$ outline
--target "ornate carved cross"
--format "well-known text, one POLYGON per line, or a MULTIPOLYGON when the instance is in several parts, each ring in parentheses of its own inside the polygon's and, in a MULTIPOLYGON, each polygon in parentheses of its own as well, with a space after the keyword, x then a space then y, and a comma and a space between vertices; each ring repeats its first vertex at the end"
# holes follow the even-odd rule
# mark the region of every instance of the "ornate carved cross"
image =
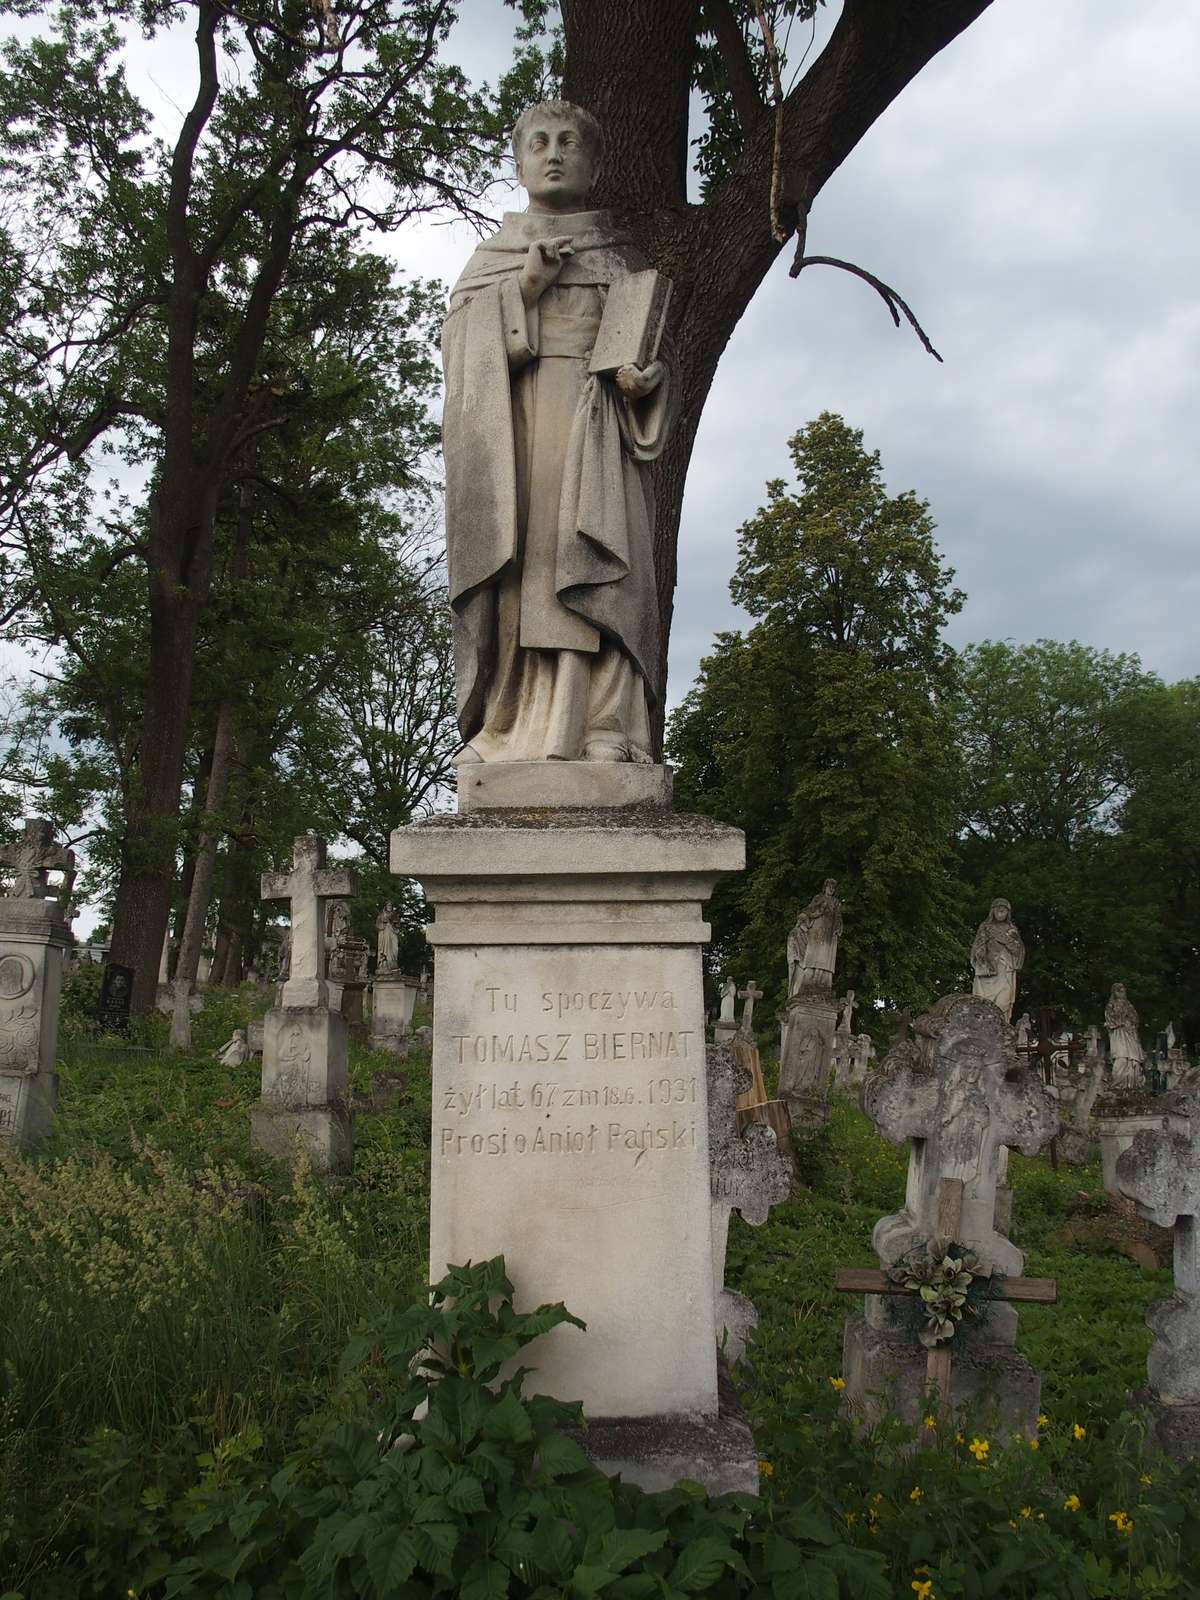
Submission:
POLYGON ((267 900, 288 899, 291 904, 290 970, 281 995, 282 1006, 322 1006, 328 1004, 329 990, 326 979, 325 902, 353 894, 356 874, 347 869, 326 868, 326 841, 313 833, 295 838, 292 871, 262 874, 261 897, 267 900))
POLYGON ((21 899, 46 899, 48 892, 48 871, 61 871, 65 876, 56 896, 60 908, 66 907, 75 878, 74 853, 53 843, 53 825, 44 818, 26 818, 22 839, 0 849, 0 864, 12 872, 14 880, 9 897, 21 899))

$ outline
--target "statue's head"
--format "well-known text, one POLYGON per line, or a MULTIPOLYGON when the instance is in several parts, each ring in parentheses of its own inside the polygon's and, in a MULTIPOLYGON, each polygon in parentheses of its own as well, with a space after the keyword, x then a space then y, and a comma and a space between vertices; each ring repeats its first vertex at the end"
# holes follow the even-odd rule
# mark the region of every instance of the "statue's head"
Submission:
POLYGON ((835 897, 837 886, 837 881, 831 878, 824 881, 824 894, 829 897, 835 897))
POLYGON ((1120 982, 1114 982, 1111 992, 1111 998, 1126 998, 1126 986, 1120 982))
POLYGON ((518 119, 513 130, 512 144, 519 180, 528 192, 531 210, 569 212, 581 209, 598 175, 603 153, 603 134, 599 123, 588 111, 567 101, 546 101, 527 108, 518 119))
POLYGON ((1011 920, 1011 905, 1006 899, 998 898, 992 901, 990 914, 993 921, 1005 922, 1011 920))

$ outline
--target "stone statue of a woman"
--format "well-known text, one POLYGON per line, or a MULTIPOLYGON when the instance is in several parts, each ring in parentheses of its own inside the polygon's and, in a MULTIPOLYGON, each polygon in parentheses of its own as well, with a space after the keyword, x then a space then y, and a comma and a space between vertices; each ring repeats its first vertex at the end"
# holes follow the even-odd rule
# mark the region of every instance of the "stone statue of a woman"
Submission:
POLYGON ((1109 1034, 1109 1050, 1111 1065, 1111 1076, 1114 1087, 1135 1087, 1141 1084, 1145 1056, 1139 1035, 1139 1018, 1123 983, 1115 982, 1105 1009, 1105 1024, 1109 1034))
POLYGON ((997 898, 992 903, 988 917, 980 924, 973 942, 970 957, 974 973, 972 994, 991 1001, 1003 1012, 1006 1021, 1011 1022, 1017 991, 1017 975, 1023 966, 1026 952, 1018 930, 1012 919, 1011 906, 1007 899, 997 898))

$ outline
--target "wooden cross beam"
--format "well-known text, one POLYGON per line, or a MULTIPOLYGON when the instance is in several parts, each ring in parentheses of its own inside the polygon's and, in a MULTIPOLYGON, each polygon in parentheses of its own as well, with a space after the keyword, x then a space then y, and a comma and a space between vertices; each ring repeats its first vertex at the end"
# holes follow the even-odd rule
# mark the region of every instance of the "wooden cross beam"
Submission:
MULTIPOLYGON (((838 1291, 871 1294, 910 1294, 915 1292, 890 1280, 884 1272, 874 1269, 836 1268, 833 1288, 838 1291)), ((942 1342, 928 1350, 926 1376, 928 1386, 937 1392, 938 1417, 949 1416, 951 1395, 952 1339, 942 1342)), ((958 1243, 958 1231, 961 1226, 963 1180, 947 1178, 940 1182, 938 1196, 937 1237, 951 1243, 958 1243)), ((1057 1282, 1053 1279, 1012 1276, 1002 1281, 996 1297, 1009 1301, 1042 1304, 1057 1303, 1057 1282)), ((925 1426, 920 1437, 922 1446, 932 1443, 935 1436, 934 1429, 925 1426)))

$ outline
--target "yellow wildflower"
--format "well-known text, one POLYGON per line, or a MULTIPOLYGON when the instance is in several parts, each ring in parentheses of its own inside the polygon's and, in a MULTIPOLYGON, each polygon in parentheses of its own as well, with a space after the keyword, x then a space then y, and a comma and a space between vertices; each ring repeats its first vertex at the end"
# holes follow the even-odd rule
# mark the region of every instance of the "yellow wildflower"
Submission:
POLYGON ((1076 1422, 1073 1426, 1073 1434, 1076 1441, 1082 1440, 1085 1437, 1087 1429, 1076 1422))
POLYGON ((844 1513, 844 1518, 848 1526, 852 1526, 857 1521, 857 1513, 851 1510, 849 1510, 844 1513))
POLYGON ((1143 1485, 1150 1486, 1153 1482, 1153 1476, 1150 1474, 1142 1474, 1139 1479, 1139 1482, 1143 1485))
POLYGON ((1072 1492, 1067 1498, 1064 1503, 1064 1509, 1073 1512, 1078 1512, 1081 1508, 1081 1500, 1077 1493, 1072 1492))
POLYGON ((936 1428, 937 1423, 936 1418, 932 1415, 926 1415, 923 1419, 923 1423, 926 1428, 936 1428))
POLYGON ((1020 1508, 1019 1516, 1024 1519, 1029 1519, 1032 1515, 1032 1508, 1029 1506, 1024 1506, 1020 1508))
POLYGON ((955 1434, 955 1443, 962 1446, 965 1442, 964 1435, 960 1432, 955 1434))
POLYGON ((918 1600, 932 1600, 932 1579, 919 1580, 914 1579, 911 1584, 911 1588, 915 1593, 918 1600))
POLYGON ((1036 1423, 1039 1428, 1043 1428, 1048 1425, 1049 1419, 1047 1415, 1041 1412, 1036 1419, 1036 1423))
POLYGON ((1030 1449, 1036 1451, 1040 1448, 1040 1441, 1035 1436, 1028 1441, 1030 1449))
POLYGON ((829 1378, 830 1386, 836 1391, 840 1392, 846 1387, 844 1378, 838 1376, 829 1378))
POLYGON ((968 1447, 978 1463, 983 1463, 989 1454, 990 1444, 989 1440, 981 1440, 975 1436, 971 1441, 968 1447))
POLYGON ((918 1503, 923 1499, 923 1490, 918 1486, 914 1486, 909 1496, 911 1502, 918 1503))
POLYGON ((1133 1522, 1123 1510, 1118 1510, 1109 1515, 1108 1520, 1115 1525, 1116 1531, 1127 1536, 1132 1533, 1133 1522))
POLYGON ((774 1475, 774 1467, 768 1460, 760 1460, 758 1463, 758 1472, 760 1477, 764 1478, 768 1478, 774 1475))

